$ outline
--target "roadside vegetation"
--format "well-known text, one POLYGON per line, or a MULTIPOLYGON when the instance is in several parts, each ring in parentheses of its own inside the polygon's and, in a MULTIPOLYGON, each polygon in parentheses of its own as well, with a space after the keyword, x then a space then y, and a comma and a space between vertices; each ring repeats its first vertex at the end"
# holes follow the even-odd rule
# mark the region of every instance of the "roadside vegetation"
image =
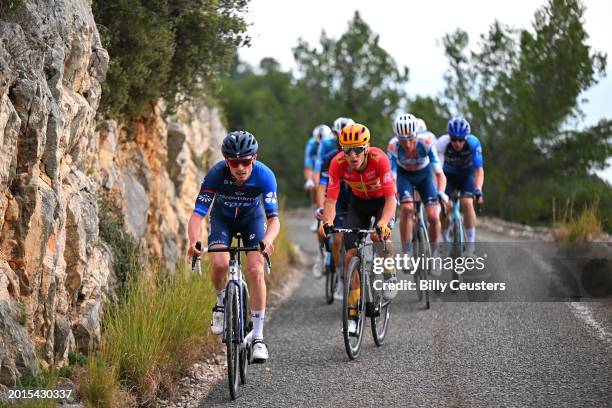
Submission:
POLYGON ((568 243, 595 241, 603 235, 603 228, 599 212, 599 200, 597 199, 590 203, 585 204, 579 212, 575 210, 575 204, 573 199, 570 199, 559 209, 552 208, 556 219, 556 214, 559 214, 559 218, 554 221, 554 236, 557 241, 568 243))
MULTIPOLYGON (((209 334, 211 308, 217 298, 209 280, 210 267, 206 257, 202 258, 203 278, 193 274, 189 266, 183 262, 179 263, 175 273, 169 274, 160 261, 152 258, 145 262, 143 257, 132 259, 132 251, 122 250, 133 246, 126 234, 113 235, 117 242, 112 243, 120 265, 122 261, 131 266, 122 272, 127 278, 123 285, 123 295, 118 302, 107 304, 103 323, 102 340, 97 348, 90 351, 86 365, 73 376, 77 384, 80 395, 89 406, 104 407, 120 407, 152 404, 159 395, 172 395, 176 381, 183 371, 199 359, 215 350, 218 346, 217 337, 209 334)), ((275 288, 284 283, 297 255, 291 243, 287 228, 281 216, 281 233, 275 244, 275 251, 272 258, 272 273, 267 279, 269 288, 275 288)), ((118 217, 101 213, 100 222, 110 222, 100 230, 115 231, 120 226, 118 217)))

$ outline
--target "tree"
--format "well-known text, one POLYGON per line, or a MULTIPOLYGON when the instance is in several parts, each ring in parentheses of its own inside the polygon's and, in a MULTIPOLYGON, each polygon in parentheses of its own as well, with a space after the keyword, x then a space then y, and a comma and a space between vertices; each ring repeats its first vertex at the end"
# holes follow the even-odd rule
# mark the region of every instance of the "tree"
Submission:
POLYGON ((551 197, 564 198, 573 193, 566 186, 590 186, 587 192, 581 187, 582 200, 592 199, 596 191, 610 194, 603 182, 590 174, 591 169, 603 167, 612 153, 612 140, 610 136, 610 121, 603 121, 593 127, 581 130, 571 129, 570 125, 582 117, 578 103, 581 93, 596 83, 605 72, 606 56, 590 49, 586 42, 588 36, 584 28, 584 7, 579 0, 551 0, 535 14, 532 30, 514 30, 497 22, 491 25, 489 32, 481 37, 481 50, 472 52, 467 51, 469 39, 466 33, 460 30, 446 36, 443 42, 451 67, 445 77, 447 84, 445 94, 453 111, 470 119, 474 132, 482 139, 487 173, 488 208, 495 214, 520 221, 551 220, 551 197))
POLYGON ((248 0, 180 0, 169 2, 165 0, 94 0, 92 5, 94 16, 100 32, 102 41, 110 56, 109 68, 101 99, 101 111, 110 116, 123 116, 127 118, 139 115, 144 104, 162 98, 166 99, 170 111, 184 100, 204 96, 205 90, 208 95, 216 93, 218 75, 228 68, 238 47, 248 43, 249 39, 244 35, 246 24, 240 14, 246 7, 248 0))
POLYGON ((373 32, 356 11, 345 33, 337 40, 331 39, 323 32, 320 38, 320 50, 301 40, 293 50, 300 75, 299 83, 307 90, 309 97, 309 107, 315 110, 315 105, 322 100, 328 116, 327 123, 339 116, 347 116, 369 127, 375 143, 383 146, 387 143, 382 137, 390 128, 390 121, 399 104, 400 100, 405 97, 404 85, 408 80, 408 68, 399 69, 391 56, 379 44, 379 36, 373 32))

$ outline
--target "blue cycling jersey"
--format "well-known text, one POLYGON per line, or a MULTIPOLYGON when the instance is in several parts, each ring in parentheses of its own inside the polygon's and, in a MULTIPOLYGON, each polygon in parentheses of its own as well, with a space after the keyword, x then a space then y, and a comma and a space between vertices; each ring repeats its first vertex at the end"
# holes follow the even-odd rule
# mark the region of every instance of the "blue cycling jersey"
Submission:
MULTIPOLYGON (((347 212, 349 203, 350 202, 351 190, 347 183, 341 180, 340 188, 340 192, 337 200, 336 207, 336 212, 347 212)), ((324 158, 322 166, 320 175, 319 184, 327 186, 329 181, 329 167, 332 160, 339 152, 337 148, 332 151, 328 152, 324 158)))
POLYGON ((452 147, 451 141, 449 135, 444 135, 438 139, 436 146, 441 164, 445 173, 464 173, 473 169, 482 168, 484 164, 481 145, 479 139, 473 135, 468 135, 464 144, 461 150, 457 151, 452 147))
POLYGON ((388 143, 387 154, 390 160, 393 173, 397 175, 397 168, 399 167, 409 172, 416 172, 427 167, 431 163, 434 173, 440 173, 442 170, 435 146, 436 140, 435 135, 429 131, 419 132, 416 138, 415 147, 413 151, 409 152, 404 149, 397 137, 393 137, 388 143))
POLYGON ((204 217, 212 205, 215 210, 220 211, 223 216, 236 219, 254 215, 256 211, 261 211, 261 202, 259 196, 263 195, 264 200, 263 204, 267 218, 278 216, 277 185, 275 175, 266 165, 258 161, 254 163, 251 175, 241 187, 236 184, 225 161, 220 161, 211 168, 205 177, 195 204, 194 212, 204 217))
POLYGON ((319 146, 315 163, 314 172, 321 172, 322 167, 325 156, 331 152, 338 149, 336 136, 330 136, 321 140, 319 146))
POLYGON ((304 167, 311 169, 314 167, 316 159, 319 146, 319 142, 312 136, 307 142, 305 146, 304 161, 304 167))

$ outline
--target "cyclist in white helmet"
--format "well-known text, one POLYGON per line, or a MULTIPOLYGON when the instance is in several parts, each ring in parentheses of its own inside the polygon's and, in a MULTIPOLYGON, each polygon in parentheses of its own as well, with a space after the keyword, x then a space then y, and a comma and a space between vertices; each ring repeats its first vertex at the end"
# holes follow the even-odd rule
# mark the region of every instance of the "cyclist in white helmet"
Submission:
POLYGON ((413 114, 403 113, 396 118, 393 125, 395 136, 389 143, 387 153, 391 161, 393 171, 396 177, 397 189, 400 208, 400 233, 403 251, 407 254, 411 254, 412 228, 415 211, 414 200, 416 188, 425 207, 429 233, 432 249, 432 256, 436 253, 436 244, 440 231, 438 198, 441 197, 445 201, 449 200, 444 191, 446 184, 446 179, 442 171, 435 146, 435 136, 429 131, 419 131, 419 127, 423 125, 413 114))

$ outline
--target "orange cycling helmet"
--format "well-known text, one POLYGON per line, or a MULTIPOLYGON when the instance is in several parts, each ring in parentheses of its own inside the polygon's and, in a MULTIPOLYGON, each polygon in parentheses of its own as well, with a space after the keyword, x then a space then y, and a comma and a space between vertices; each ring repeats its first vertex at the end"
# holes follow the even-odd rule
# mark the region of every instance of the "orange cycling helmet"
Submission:
POLYGON ((370 140, 370 133, 367 127, 363 125, 359 124, 352 124, 344 127, 341 132, 339 136, 339 143, 341 147, 355 147, 364 146, 368 144, 370 140))

